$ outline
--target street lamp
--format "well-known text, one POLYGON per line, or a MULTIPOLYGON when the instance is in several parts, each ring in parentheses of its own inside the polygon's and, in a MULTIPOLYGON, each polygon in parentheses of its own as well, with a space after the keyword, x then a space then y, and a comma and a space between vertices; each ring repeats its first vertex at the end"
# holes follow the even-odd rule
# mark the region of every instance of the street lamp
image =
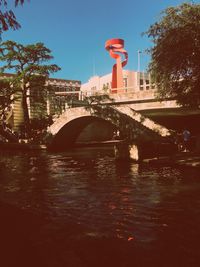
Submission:
POLYGON ((139 50, 137 51, 138 55, 138 72, 140 72, 140 54, 143 53, 139 50))

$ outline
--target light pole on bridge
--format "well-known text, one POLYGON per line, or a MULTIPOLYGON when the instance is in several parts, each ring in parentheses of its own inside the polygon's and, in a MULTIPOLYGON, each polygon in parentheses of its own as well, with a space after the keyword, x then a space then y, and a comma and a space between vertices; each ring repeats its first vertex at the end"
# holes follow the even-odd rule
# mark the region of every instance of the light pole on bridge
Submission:
POLYGON ((140 72, 140 54, 142 53, 141 50, 139 50, 137 51, 138 55, 138 67, 137 71, 140 72))

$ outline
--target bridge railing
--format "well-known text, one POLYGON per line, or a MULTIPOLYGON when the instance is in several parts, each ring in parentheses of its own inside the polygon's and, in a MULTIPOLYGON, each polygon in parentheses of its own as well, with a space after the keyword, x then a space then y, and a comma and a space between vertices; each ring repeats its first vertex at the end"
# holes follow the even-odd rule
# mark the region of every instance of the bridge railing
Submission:
POLYGON ((121 101, 119 100, 126 101, 133 100, 137 100, 154 99, 155 97, 155 93, 156 91, 153 85, 149 86, 143 85, 139 87, 128 87, 116 88, 112 88, 105 90, 101 90, 77 91, 61 92, 57 92, 54 94, 61 96, 68 96, 73 99, 74 97, 79 100, 83 100, 88 97, 94 96, 98 96, 107 95, 116 101, 121 101))
POLYGON ((130 87, 125 87, 121 88, 113 88, 109 90, 105 91, 106 90, 90 91, 86 91, 88 92, 81 91, 80 93, 79 100, 84 100, 85 97, 95 96, 108 95, 108 96, 116 101, 121 101, 140 100, 151 99, 155 99, 155 95, 156 91, 155 89, 142 90, 138 90, 138 88, 130 87))

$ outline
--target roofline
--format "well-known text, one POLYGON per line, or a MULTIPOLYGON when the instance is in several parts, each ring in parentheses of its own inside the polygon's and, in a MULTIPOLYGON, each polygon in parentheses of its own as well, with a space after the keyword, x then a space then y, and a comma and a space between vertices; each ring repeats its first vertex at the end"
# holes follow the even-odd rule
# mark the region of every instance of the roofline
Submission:
MULTIPOLYGON (((81 81, 80 80, 76 80, 70 79, 72 80, 66 79, 56 78, 48 77, 48 80, 52 81, 53 80, 67 82, 76 82, 81 84, 81 81)), ((11 77, 16 75, 17 74, 7 73, 1 73, 0 76, 4 76, 11 77)))

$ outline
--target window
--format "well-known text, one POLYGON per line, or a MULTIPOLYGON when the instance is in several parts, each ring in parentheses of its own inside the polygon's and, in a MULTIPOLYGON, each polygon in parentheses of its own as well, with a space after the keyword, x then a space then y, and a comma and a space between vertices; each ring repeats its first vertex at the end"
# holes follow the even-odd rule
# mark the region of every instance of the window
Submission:
POLYGON ((144 83, 143 79, 140 79, 140 90, 143 90, 144 88, 144 83))
POLYGON ((124 87, 127 87, 127 78, 125 78, 124 77, 123 82, 124 87))

